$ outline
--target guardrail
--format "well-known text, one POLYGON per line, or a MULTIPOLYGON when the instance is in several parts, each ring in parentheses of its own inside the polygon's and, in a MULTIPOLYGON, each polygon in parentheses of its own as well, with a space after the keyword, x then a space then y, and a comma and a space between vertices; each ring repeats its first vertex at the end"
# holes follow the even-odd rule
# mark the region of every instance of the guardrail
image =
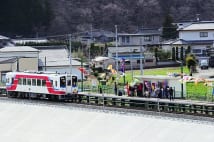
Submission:
POLYGON ((171 101, 167 99, 151 98, 128 97, 124 96, 119 96, 100 94, 91 94, 87 93, 83 92, 85 93, 78 94, 74 101, 85 104, 94 105, 101 105, 111 107, 120 107, 130 109, 139 109, 153 111, 165 112, 174 113, 180 113, 194 115, 206 116, 213 117, 214 115, 214 104, 212 103, 205 102, 201 102, 186 100, 173 100, 171 101))

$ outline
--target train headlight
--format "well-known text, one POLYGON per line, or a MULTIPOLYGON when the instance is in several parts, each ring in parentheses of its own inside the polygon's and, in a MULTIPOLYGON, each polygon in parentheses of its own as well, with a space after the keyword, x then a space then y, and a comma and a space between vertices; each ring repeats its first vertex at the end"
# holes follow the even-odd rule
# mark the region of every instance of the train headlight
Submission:
POLYGON ((77 89, 75 89, 74 88, 73 93, 76 93, 77 91, 77 89))

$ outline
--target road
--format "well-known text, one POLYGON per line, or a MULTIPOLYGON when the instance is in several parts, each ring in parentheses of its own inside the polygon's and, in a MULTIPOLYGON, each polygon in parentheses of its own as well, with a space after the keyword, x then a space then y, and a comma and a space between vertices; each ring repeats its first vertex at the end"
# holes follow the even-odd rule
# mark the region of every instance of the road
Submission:
POLYGON ((211 77, 212 75, 213 77, 211 78, 214 78, 214 72, 214 68, 205 69, 201 70, 201 69, 197 67, 197 69, 198 73, 193 73, 194 78, 195 77, 204 78, 206 79, 211 77))

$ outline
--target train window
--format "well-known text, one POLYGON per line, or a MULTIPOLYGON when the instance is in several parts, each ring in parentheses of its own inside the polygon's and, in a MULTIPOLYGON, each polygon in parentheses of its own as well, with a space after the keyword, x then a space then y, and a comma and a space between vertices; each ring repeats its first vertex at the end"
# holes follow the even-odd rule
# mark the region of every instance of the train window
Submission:
POLYGON ((67 80, 67 85, 70 86, 71 84, 71 80, 67 80))
POLYGON ((36 79, 32 79, 32 85, 35 86, 36 86, 36 79))
POLYGON ((53 85, 53 80, 50 80, 52 87, 53 85))
POLYGON ((46 86, 46 80, 42 80, 42 86, 46 86))
POLYGON ((6 81, 6 83, 9 83, 9 78, 7 78, 6 81))
POLYGON ((31 79, 27 79, 27 85, 31 85, 31 79))
POLYGON ((60 87, 66 87, 66 78, 67 77, 64 76, 60 77, 60 87))
POLYGON ((11 84, 15 83, 14 82, 14 78, 11 78, 11 84))
POLYGON ((41 86, 41 80, 38 79, 37 82, 37 86, 41 86))
POLYGON ((26 80, 27 79, 23 78, 23 85, 26 85, 26 80))
POLYGON ((72 86, 76 86, 77 84, 77 76, 72 76, 72 86))
POLYGON ((18 84, 21 85, 22 85, 22 80, 24 79, 20 78, 18 80, 18 84))

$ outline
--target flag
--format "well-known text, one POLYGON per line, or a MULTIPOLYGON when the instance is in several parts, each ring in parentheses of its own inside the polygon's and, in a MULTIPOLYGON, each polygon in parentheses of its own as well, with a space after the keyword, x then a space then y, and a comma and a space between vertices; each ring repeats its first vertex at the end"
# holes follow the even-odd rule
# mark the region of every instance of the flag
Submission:
POLYGON ((78 68, 81 72, 82 73, 85 75, 88 75, 88 73, 85 68, 80 67, 78 68))

